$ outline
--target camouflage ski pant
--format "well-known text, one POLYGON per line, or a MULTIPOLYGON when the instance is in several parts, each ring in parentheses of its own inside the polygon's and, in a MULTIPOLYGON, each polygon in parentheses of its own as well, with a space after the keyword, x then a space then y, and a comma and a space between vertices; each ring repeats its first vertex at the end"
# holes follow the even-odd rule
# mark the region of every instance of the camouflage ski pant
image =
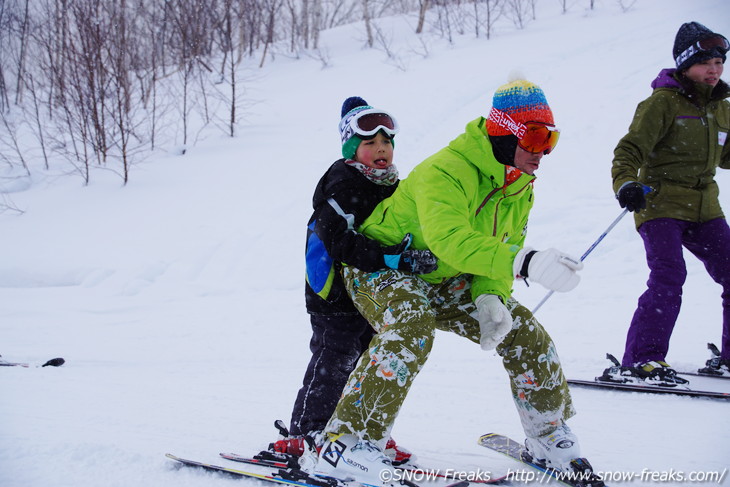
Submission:
MULTIPOLYGON (((371 273, 345 266, 344 278, 353 301, 377 332, 348 379, 337 407, 324 432, 332 435, 353 434, 377 443, 382 447, 389 436, 391 428, 413 381, 429 356, 437 329, 455 333, 479 344, 480 330, 470 290, 470 275, 457 276, 439 284, 431 284, 411 274, 395 270, 388 270, 371 273)), ((509 378, 514 401, 526 435, 537 436, 552 432, 560 420, 568 419, 575 414, 567 384, 552 340, 530 311, 511 298, 506 304, 514 319, 513 328, 496 350, 501 357, 509 378)))

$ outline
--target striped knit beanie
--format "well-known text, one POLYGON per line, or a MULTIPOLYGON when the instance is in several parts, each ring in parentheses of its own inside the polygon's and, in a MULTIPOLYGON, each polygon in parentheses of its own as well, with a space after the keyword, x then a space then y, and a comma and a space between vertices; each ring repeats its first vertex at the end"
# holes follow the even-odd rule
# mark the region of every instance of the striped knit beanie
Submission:
POLYGON ((344 158, 350 159, 354 158, 358 147, 362 139, 349 128, 349 121, 360 111, 373 108, 361 97, 354 96, 346 99, 343 103, 341 110, 341 120, 339 125, 339 129, 342 143, 342 154, 344 158))
MULTIPOLYGON (((498 88, 493 96, 492 108, 497 110, 507 115, 516 122, 524 123, 529 121, 554 124, 553 115, 542 89, 534 83, 521 79, 506 84, 498 88)), ((512 135, 511 131, 506 127, 507 123, 501 115, 492 111, 487 119, 486 126, 487 133, 492 136, 512 135)))

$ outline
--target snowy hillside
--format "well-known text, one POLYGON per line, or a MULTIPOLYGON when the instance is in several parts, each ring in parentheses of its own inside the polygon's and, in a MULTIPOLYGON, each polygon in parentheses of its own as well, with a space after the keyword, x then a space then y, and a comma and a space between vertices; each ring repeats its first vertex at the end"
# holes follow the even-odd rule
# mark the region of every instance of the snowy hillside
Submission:
MULTIPOLYGON (((323 70, 318 60, 278 58, 261 69, 249 68, 246 96, 252 103, 235 139, 211 135, 183 155, 160 153, 133 169, 130 185, 121 188, 119 177, 98 173, 87 188, 75 177, 45 177, 41 170, 7 196, 25 213, 0 213, 0 354, 6 359, 34 364, 29 368, 0 368, 0 487, 215 487, 256 484, 187 469, 177 471, 164 453, 221 463, 218 452, 254 453, 275 439, 274 419, 287 420, 308 358, 309 322, 303 299, 303 246, 312 190, 324 170, 339 156, 338 115, 344 98, 355 94, 396 115, 401 126, 394 155, 402 176, 461 132, 467 122, 488 112, 493 91, 517 71, 543 87, 563 134, 555 152, 542 160, 527 242, 535 248, 555 247, 580 256, 621 211, 611 192, 610 165, 614 146, 627 129, 637 103, 650 93, 649 84, 661 68, 672 66, 671 48, 680 24, 694 19, 729 37, 730 13, 727 0, 639 0, 625 13, 614 0, 597 0, 594 11, 575 1, 564 15, 557 1, 540 0, 538 18, 520 31, 503 18, 491 40, 464 35, 451 44, 426 35, 427 51, 413 33, 414 17, 379 21, 399 59, 395 64, 380 50, 363 48, 363 26, 353 25, 321 33, 331 66, 323 70), (34 367, 57 355, 67 359, 63 368, 34 367)), ((523 439, 499 357, 455 336, 439 333, 431 358, 415 384, 396 423, 393 436, 428 466, 505 471, 518 465, 475 444, 478 435, 492 431, 523 439)), ((579 414, 570 423, 596 470, 612 472, 721 472, 730 466, 730 406, 727 402, 576 389, 572 392, 579 414)), ((642 244, 629 216, 588 257, 579 288, 552 296, 536 315, 554 338, 568 377, 592 378, 606 368, 605 352, 621 355, 629 320, 647 277, 642 244)), ((689 275, 668 361, 681 370, 705 365, 707 341, 719 343, 721 330, 720 289, 692 256, 687 256, 689 275)), ((515 296, 532 308, 547 291, 518 284, 515 296)), ((718 174, 724 209, 730 213, 730 173, 718 174)), ((629 485, 656 485, 644 477, 629 485)))

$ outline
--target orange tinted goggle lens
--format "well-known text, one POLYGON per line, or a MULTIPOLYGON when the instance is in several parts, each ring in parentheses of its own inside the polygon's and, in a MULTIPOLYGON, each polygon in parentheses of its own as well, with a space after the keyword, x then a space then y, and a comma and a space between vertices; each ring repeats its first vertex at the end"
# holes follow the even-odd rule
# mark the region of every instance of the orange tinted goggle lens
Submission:
POLYGON ((558 141, 560 133, 558 129, 551 125, 533 122, 525 122, 526 130, 524 136, 518 140, 518 145, 528 152, 536 154, 541 153, 549 154, 555 147, 558 141))

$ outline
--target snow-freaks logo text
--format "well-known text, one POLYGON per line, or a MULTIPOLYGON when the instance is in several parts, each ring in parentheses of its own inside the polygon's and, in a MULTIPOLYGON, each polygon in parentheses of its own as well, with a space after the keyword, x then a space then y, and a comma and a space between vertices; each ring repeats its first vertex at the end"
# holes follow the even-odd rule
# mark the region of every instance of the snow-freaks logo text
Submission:
POLYGON ((419 469, 417 470, 385 469, 380 472, 380 480, 384 482, 409 482, 418 483, 426 481, 430 481, 447 479, 450 481, 465 481, 482 483, 492 481, 494 478, 492 472, 478 469, 473 471, 458 471, 451 469, 439 470, 441 469, 419 469))

